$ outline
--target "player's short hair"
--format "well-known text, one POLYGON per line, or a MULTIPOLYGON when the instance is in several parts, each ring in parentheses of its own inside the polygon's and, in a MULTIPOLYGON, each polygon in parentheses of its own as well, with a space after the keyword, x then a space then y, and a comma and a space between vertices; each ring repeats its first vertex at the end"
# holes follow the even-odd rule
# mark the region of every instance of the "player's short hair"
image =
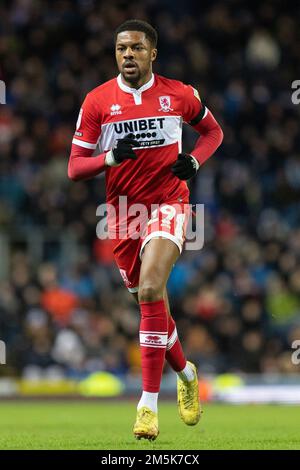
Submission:
POLYGON ((156 48, 158 39, 158 35, 156 30, 148 23, 142 20, 132 19, 126 21, 119 26, 115 31, 115 42, 116 42, 118 34, 125 31, 137 31, 144 32, 147 38, 150 42, 153 47, 156 48))

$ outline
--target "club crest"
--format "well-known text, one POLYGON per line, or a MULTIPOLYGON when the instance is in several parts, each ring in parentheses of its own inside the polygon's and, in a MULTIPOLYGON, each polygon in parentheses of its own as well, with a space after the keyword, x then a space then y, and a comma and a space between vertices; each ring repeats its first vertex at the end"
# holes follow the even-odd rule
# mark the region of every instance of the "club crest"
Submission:
POLYGON ((160 107, 159 111, 169 112, 174 110, 170 107, 171 105, 171 103, 170 96, 161 96, 159 97, 159 101, 161 108, 160 107))

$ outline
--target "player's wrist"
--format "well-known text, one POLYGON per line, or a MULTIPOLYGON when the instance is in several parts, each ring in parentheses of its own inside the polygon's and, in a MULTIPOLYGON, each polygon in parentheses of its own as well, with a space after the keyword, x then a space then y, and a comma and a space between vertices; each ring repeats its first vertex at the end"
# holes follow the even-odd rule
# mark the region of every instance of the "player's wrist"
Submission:
POLYGON ((171 170, 175 176, 182 180, 187 180, 195 176, 200 166, 200 164, 196 158, 192 155, 187 153, 180 153, 179 155, 178 153, 177 161, 172 165, 171 170))
POLYGON ((122 163, 118 163, 115 159, 114 154, 112 150, 111 150, 107 152, 105 156, 105 163, 107 166, 114 167, 118 166, 122 163))
POLYGON ((195 166, 196 171, 198 171, 200 167, 200 164, 196 158, 197 157, 195 157, 191 154, 188 155, 192 158, 192 159, 194 163, 194 168, 195 166))

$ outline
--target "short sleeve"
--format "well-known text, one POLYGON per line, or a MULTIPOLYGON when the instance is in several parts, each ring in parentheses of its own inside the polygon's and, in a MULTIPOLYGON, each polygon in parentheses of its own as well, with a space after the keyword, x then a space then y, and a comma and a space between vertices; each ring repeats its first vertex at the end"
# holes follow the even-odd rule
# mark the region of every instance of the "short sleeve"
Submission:
POLYGON ((73 138, 72 143, 78 145, 82 147, 91 149, 95 149, 101 132, 101 118, 99 113, 90 94, 87 94, 79 113, 76 125, 76 130, 73 138))
POLYGON ((202 103, 198 91, 190 85, 185 85, 184 83, 183 88, 183 105, 182 114, 184 121, 192 125, 194 121, 199 122, 202 118, 205 111, 205 107, 202 103))

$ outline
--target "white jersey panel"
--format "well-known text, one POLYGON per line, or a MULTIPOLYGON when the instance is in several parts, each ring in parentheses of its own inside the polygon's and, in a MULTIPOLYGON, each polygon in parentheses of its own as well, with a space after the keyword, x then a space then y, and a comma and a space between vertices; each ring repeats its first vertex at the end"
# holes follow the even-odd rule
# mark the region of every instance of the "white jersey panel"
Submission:
POLYGON ((181 147, 182 133, 182 116, 159 116, 155 117, 151 117, 120 121, 104 124, 101 127, 101 134, 99 142, 100 151, 102 152, 107 151, 113 148, 117 140, 123 138, 128 135, 139 142, 141 146, 140 148, 152 148, 161 147, 176 143, 178 143, 180 149, 181 147))

